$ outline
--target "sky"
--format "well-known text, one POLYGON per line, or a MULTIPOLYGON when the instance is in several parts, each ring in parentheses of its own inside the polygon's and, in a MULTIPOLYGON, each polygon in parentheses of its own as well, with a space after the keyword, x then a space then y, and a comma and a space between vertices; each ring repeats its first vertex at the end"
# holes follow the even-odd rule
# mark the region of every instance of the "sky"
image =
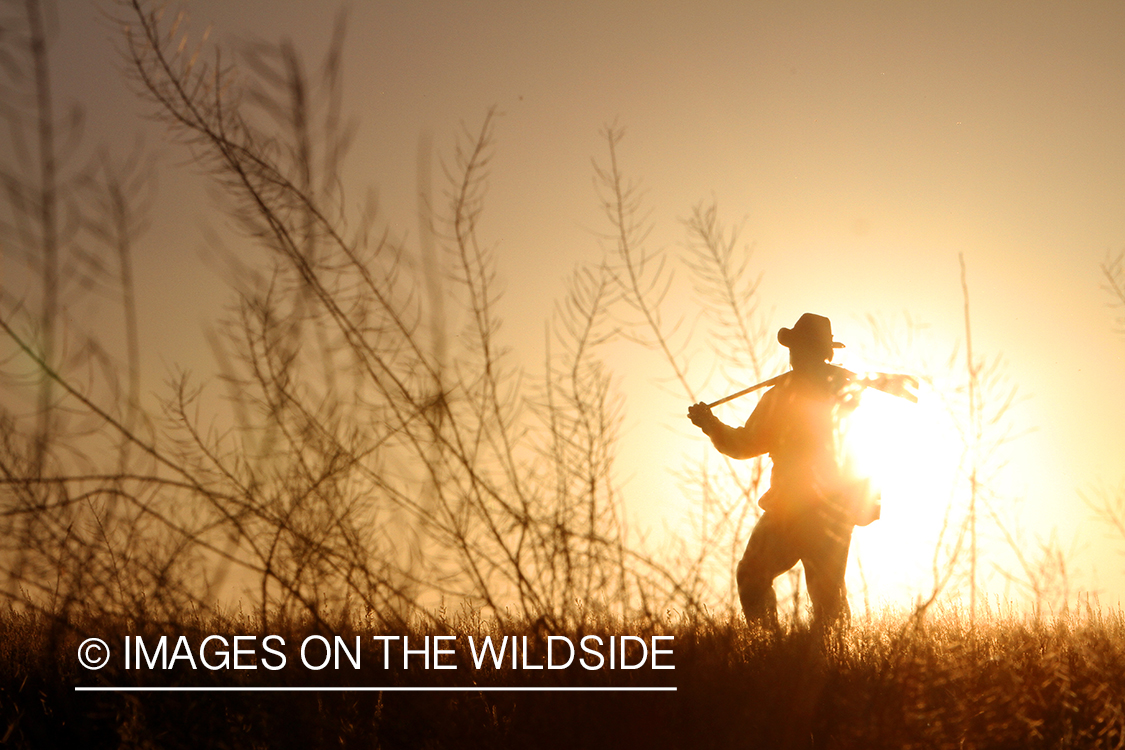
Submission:
MULTIPOLYGON (((1118 334, 1098 265, 1125 247, 1125 5, 1115 2, 620 2, 415 2, 354 2, 347 7, 345 102, 358 130, 344 180, 357 201, 372 188, 387 219, 407 239, 414 231, 416 146, 429 133, 439 154, 449 154, 461 127, 477 128, 493 105, 500 113, 482 233, 495 249, 508 312, 504 332, 516 349, 535 350, 566 277, 578 264, 597 262, 604 250, 591 159, 605 160, 604 128, 613 122, 627 131, 618 153, 624 170, 642 184, 653 227, 649 245, 677 249, 686 239, 683 223, 694 205, 712 200, 749 247, 769 328, 789 327, 806 310, 830 316, 837 339, 848 343, 842 362, 861 364, 875 351, 867 317, 922 323, 928 356, 941 363, 965 342, 960 257, 966 262, 974 352, 1002 359, 1004 371, 1021 396, 1010 417, 1016 433, 1003 486, 1021 499, 1019 517, 1033 535, 1057 538, 1074 553, 1073 585, 1113 604, 1125 599, 1125 540, 1113 539, 1093 519, 1080 494, 1125 482, 1125 335, 1118 334)), ((155 390, 174 362, 205 375, 212 370, 202 331, 230 294, 215 264, 206 262, 209 232, 227 232, 201 176, 131 94, 121 74, 118 31, 94 2, 60 0, 52 64, 58 99, 86 107, 85 143, 127 150, 139 137, 159 161, 154 223, 136 257, 147 385, 155 390)), ((672 467, 701 440, 682 417, 686 402, 653 384, 645 353, 614 355, 621 389, 630 395, 620 473, 655 525, 689 512, 672 479, 648 466, 672 467)), ((311 62, 320 58, 330 38, 333 19, 325 4, 276 0, 183 2, 195 37, 211 26, 211 39, 234 48, 249 40, 292 40, 311 62)), ((720 396, 746 384, 706 380, 701 364, 698 385, 720 396)), ((729 422, 746 418, 752 399, 719 414, 729 422)), ((902 535, 878 522, 860 538, 902 535)))

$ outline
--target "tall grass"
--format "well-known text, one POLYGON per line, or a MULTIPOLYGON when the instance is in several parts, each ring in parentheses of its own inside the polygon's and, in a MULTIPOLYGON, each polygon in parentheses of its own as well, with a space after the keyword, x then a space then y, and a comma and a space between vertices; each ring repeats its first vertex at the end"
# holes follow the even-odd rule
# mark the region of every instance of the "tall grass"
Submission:
MULTIPOLYGON (((967 610, 935 609, 924 622, 895 612, 860 621, 825 647, 816 635, 801 628, 779 637, 754 636, 738 622, 671 619, 644 626, 604 619, 569 634, 660 633, 674 635, 674 671, 522 671, 509 668, 473 670, 464 661, 458 671, 381 669, 382 649, 367 637, 388 632, 360 619, 336 632, 364 637, 363 670, 252 672, 179 670, 86 672, 74 665, 73 650, 92 624, 77 622, 55 651, 46 649, 38 617, 9 611, 4 617, 0 692, 7 743, 15 747, 60 746, 80 739, 84 747, 292 746, 467 747, 598 747, 1051 748, 1116 748, 1125 745, 1125 615, 1091 608, 1047 618, 1027 618, 980 603, 973 623, 967 610), (199 694, 74 693, 75 684, 228 686, 262 685, 548 687, 673 685, 676 693, 435 693, 199 694)), ((543 639, 544 631, 534 623, 500 625, 476 612, 465 611, 393 631, 414 638, 436 633, 478 637, 489 632, 543 639)), ((261 633, 257 618, 210 615, 176 626, 184 633, 261 633)), ((171 630, 138 631, 101 622, 96 632, 112 644, 124 633, 174 634, 171 630)), ((279 631, 292 643, 318 628, 306 620, 279 631)))
MULTIPOLYGON (((21 411, 28 389, 11 388, 0 455, 7 597, 59 615, 108 615, 164 622, 235 593, 252 603, 261 622, 307 617, 326 625, 324 612, 373 611, 388 627, 430 611, 440 598, 467 602, 501 619, 540 620, 560 631, 599 607, 618 617, 653 617, 670 606, 704 618, 729 594, 727 574, 755 511, 763 467, 686 470, 682 483, 701 500, 697 537, 659 554, 629 532, 615 461, 624 401, 600 355, 610 341, 627 341, 659 351, 686 403, 695 399, 681 322, 667 319, 664 296, 672 280, 671 255, 650 249, 638 190, 617 160, 622 132, 606 130, 608 163, 595 171, 609 230, 605 259, 576 270, 549 326, 546 361, 540 371, 518 362, 499 336, 502 309, 489 242, 479 234, 494 139, 495 113, 461 135, 446 161, 445 190, 436 200, 422 181, 420 247, 408 247, 373 209, 352 210, 339 177, 351 137, 341 98, 342 20, 323 64, 311 72, 291 44, 253 46, 232 66, 184 20, 139 1, 118 5, 131 78, 139 95, 213 182, 246 243, 225 255, 234 297, 210 338, 227 399, 221 413, 204 412, 203 384, 175 376, 155 408, 140 403, 136 307, 130 260, 145 223, 145 162, 100 156, 76 183, 73 245, 60 257, 47 203, 59 197, 51 184, 8 177, 14 223, 41 216, 42 229, 15 235, 35 277, 43 281, 43 310, 35 315, 8 289, 1 321, 8 374, 31 373, 37 407, 21 411), (55 358, 54 269, 80 260, 108 275, 122 302, 126 347, 120 356, 101 350, 96 336, 75 339, 87 357, 55 358)), ((723 366, 749 360, 757 377, 765 358, 755 283, 733 233, 722 227, 714 207, 699 206, 686 226, 696 292, 713 317, 723 366)), ((47 39, 30 24, 28 66, 46 66, 47 39)), ((51 121, 49 89, 28 101, 30 121, 51 121)))

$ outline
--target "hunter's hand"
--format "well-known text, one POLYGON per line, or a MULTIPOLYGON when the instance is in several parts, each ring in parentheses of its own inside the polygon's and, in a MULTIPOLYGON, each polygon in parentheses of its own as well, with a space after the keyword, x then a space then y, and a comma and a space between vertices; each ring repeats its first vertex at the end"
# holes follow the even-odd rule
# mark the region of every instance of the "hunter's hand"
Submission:
POLYGON ((699 402, 689 407, 688 412, 688 416, 694 424, 702 429, 705 433, 718 421, 711 411, 710 407, 705 402, 699 402))

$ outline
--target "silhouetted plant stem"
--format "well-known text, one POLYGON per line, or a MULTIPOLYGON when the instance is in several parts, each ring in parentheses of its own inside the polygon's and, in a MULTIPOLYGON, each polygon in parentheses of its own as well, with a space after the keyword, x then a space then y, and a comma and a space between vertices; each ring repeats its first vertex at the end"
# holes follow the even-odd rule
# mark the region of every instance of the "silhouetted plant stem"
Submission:
POLYGON ((981 432, 980 411, 978 403, 979 375, 979 368, 973 357, 967 274, 963 252, 958 254, 961 273, 961 282, 963 297, 963 310, 965 329, 965 339, 968 400, 968 418, 969 442, 967 446, 969 453, 969 497, 968 520, 969 527, 970 603, 970 624, 975 624, 977 592, 977 512, 976 508, 978 496, 978 459, 981 447, 981 432))
MULTIPOLYGON (((46 30, 39 0, 25 0, 29 36, 28 40, 34 81, 37 122, 36 132, 39 174, 38 195, 42 293, 40 324, 41 346, 44 360, 53 364, 55 357, 55 326, 58 319, 59 256, 57 221, 57 194, 53 112, 50 81, 46 30)), ((38 401, 38 424, 35 452, 35 468, 42 472, 53 428, 53 381, 44 375, 40 381, 38 401)))

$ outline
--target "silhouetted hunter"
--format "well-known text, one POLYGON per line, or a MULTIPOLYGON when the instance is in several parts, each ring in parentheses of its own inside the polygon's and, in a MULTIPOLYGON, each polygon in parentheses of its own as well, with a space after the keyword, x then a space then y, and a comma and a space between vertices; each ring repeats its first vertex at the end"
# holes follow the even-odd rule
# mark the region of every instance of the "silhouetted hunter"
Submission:
POLYGON ((712 414, 710 405, 700 402, 690 407, 687 416, 709 436, 717 449, 732 458, 746 459, 769 453, 773 463, 769 490, 758 500, 763 513, 754 528, 737 570, 738 595, 748 623, 779 629, 773 580, 802 561, 816 625, 825 628, 848 616, 845 575, 852 529, 878 518, 877 498, 870 497, 869 483, 850 474, 841 444, 841 420, 858 406, 859 387, 854 374, 828 363, 842 344, 833 340, 829 318, 806 312, 792 328, 781 328, 777 341, 789 349, 792 370, 759 386, 774 385, 763 396, 743 427, 729 427, 712 414))

